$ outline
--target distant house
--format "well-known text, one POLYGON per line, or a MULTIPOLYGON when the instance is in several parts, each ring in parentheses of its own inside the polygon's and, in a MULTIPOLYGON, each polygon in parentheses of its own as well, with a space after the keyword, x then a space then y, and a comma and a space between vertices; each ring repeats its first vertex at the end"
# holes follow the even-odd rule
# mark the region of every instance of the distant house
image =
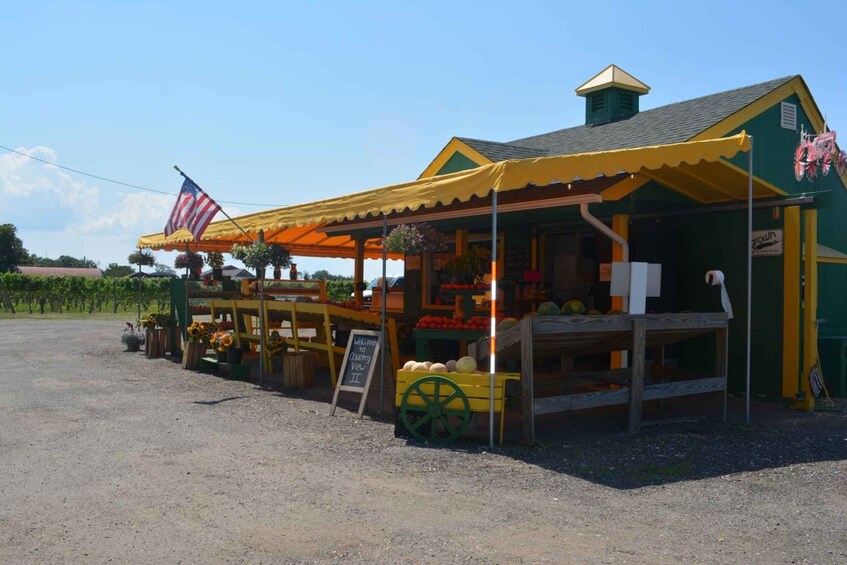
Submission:
POLYGON ((77 268, 55 267, 19 266, 17 269, 19 273, 28 275, 47 276, 80 276, 90 278, 102 278, 102 272, 97 268, 77 268))
POLYGON ((127 278, 176 278, 176 275, 166 272, 155 272, 151 273, 141 272, 135 272, 127 276, 127 278))
MULTIPOLYGON (((222 268, 224 278, 225 277, 229 277, 234 280, 248 278, 255 278, 255 275, 245 269, 234 266, 228 265, 222 268)), ((201 278, 205 278, 212 275, 212 270, 210 269, 201 273, 201 278)))

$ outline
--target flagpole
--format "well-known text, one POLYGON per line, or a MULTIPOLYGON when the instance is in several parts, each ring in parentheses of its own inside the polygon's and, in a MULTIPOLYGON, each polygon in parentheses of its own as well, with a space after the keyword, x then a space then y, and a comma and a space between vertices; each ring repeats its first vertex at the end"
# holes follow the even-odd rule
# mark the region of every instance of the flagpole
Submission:
MULTIPOLYGON (((222 209, 224 208, 219 208, 219 211, 223 214, 252 242, 255 240, 234 220, 222 209)), ((191 182, 196 186, 200 188, 198 184, 181 170, 177 165, 174 165, 174 169, 178 171, 183 177, 191 182)))

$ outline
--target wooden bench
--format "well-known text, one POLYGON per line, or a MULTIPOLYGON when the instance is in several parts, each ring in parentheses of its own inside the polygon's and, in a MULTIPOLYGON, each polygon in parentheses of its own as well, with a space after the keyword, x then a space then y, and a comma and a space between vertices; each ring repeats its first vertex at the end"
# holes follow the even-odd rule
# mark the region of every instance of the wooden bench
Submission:
MULTIPOLYGON (((481 374, 457 373, 450 374, 399 370, 397 374, 396 385, 395 406, 401 409, 401 422, 413 436, 419 439, 441 443, 454 440, 467 428, 470 422, 470 413, 490 413, 490 376, 481 374), (404 407, 406 413, 414 412, 418 415, 413 423, 409 417, 403 419, 404 407), (422 428, 427 428, 427 433, 417 432, 422 428), (436 424, 427 426, 427 421, 436 424), (440 421, 442 429, 437 429, 440 421)), ((510 380, 519 380, 521 375, 513 373, 496 373, 495 378, 494 399, 494 412, 500 414, 500 444, 503 444, 505 401, 505 383, 510 380)))

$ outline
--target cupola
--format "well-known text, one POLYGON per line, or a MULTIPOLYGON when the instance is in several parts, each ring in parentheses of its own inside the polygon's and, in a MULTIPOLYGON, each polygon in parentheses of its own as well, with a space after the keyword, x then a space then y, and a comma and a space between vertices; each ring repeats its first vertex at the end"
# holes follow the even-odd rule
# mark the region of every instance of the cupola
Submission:
POLYGON ((638 113, 639 109, 639 97, 649 92, 651 88, 615 65, 610 65, 576 89, 576 93, 586 98, 586 126, 599 125, 628 118, 638 113))

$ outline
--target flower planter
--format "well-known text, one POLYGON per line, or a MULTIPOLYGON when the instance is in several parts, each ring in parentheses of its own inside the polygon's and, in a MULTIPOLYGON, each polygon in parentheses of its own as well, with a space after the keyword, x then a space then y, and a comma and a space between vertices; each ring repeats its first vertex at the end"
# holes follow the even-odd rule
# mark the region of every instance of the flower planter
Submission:
POLYGON ((241 364, 243 352, 241 348, 237 347, 231 347, 226 350, 226 362, 230 364, 241 364))
POLYGON ((221 351, 220 349, 215 349, 216 359, 219 362, 227 362, 227 351, 225 350, 221 351))
POLYGON ((165 356, 166 342, 166 330, 162 329, 151 329, 153 330, 148 330, 146 342, 146 354, 148 358, 156 358, 165 356))
POLYGON ((183 350, 182 362, 182 366, 184 369, 195 370, 199 369, 200 360, 204 354, 206 349, 205 345, 200 342, 189 342, 191 341, 185 343, 183 350))

